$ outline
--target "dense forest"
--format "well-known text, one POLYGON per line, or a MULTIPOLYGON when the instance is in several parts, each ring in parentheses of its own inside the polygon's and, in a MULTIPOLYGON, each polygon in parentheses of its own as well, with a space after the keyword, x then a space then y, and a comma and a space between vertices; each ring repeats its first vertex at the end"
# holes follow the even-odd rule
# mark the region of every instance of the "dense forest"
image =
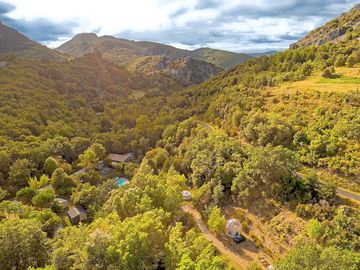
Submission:
MULTIPOLYGON (((235 265, 214 246, 198 228, 196 219, 184 209, 184 205, 192 205, 201 215, 211 233, 223 240, 226 220, 233 216, 239 219, 245 236, 271 263, 274 269, 332 269, 355 270, 360 268, 360 209, 358 203, 337 196, 337 187, 360 193, 360 25, 346 29, 345 39, 316 46, 296 46, 274 55, 251 58, 244 63, 225 71, 201 84, 184 88, 172 77, 161 74, 145 75, 108 62, 97 52, 58 61, 4 55, 0 57, 0 209, 0 269, 183 269, 236 269, 235 265), (65 201, 86 211, 87 219, 75 224, 67 214, 68 207, 59 202, 65 201), (136 157, 129 162, 112 162, 109 153, 131 153, 136 157), (183 190, 191 190, 192 202, 183 202, 183 190), (130 181, 121 187, 117 180, 120 176, 130 181)), ((341 25, 346 20, 359 21, 360 9, 354 9, 341 16, 341 25)), ((259 260, 251 260, 251 264, 242 269, 264 269, 259 260)))

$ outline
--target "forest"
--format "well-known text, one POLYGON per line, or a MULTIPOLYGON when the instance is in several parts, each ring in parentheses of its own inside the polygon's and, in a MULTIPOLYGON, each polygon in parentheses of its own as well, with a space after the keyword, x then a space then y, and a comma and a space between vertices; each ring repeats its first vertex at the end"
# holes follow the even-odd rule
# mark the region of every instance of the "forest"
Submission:
MULTIPOLYGON (((19 58, 13 55, 1 55, 0 60, 7 65, 0 68, 0 269, 58 270, 77 269, 177 269, 182 270, 237 269, 204 235, 191 214, 183 210, 186 204, 181 192, 188 189, 192 195, 191 206, 199 212, 209 231, 222 240, 227 217, 235 216, 240 220, 245 235, 268 260, 275 269, 355 270, 360 268, 360 209, 358 203, 337 196, 337 187, 356 193, 360 192, 360 26, 347 31, 346 38, 334 44, 329 42, 318 46, 294 47, 274 55, 253 58, 212 78, 201 84, 185 88, 171 77, 163 74, 147 75, 129 71, 125 68, 106 62, 98 52, 63 61, 19 58), (62 205, 63 200, 86 211, 87 219, 75 224, 67 214, 68 206, 62 205), (132 153, 135 158, 128 162, 112 162, 110 153, 132 153), (130 181, 121 187, 117 181, 120 176, 130 181)), ((259 261, 252 261, 246 269, 264 269, 259 261)), ((359 9, 349 15, 356 19, 360 16, 359 9)))

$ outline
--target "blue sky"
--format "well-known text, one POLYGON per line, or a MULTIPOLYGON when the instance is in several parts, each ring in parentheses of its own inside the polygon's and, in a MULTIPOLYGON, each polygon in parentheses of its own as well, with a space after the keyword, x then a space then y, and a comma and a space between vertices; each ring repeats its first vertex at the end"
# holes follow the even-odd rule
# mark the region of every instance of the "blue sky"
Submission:
POLYGON ((137 40, 150 40, 173 45, 180 48, 193 49, 201 47, 208 47, 241 52, 254 52, 284 49, 316 27, 348 10, 360 0, 227 0, 109 0, 52 0, 0 0, 0 17, 3 22, 35 40, 51 47, 56 47, 76 34, 84 32, 93 32, 99 35, 108 35, 137 40))

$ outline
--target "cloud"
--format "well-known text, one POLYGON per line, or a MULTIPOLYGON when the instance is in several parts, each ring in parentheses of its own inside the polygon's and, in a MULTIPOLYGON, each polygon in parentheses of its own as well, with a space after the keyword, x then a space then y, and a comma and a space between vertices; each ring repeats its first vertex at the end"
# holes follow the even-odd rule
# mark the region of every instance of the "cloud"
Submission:
POLYGON ((0 1, 0 15, 8 13, 16 9, 17 8, 13 5, 2 1, 0 1))
POLYGON ((56 40, 62 37, 72 35, 74 27, 76 27, 77 23, 72 21, 68 21, 60 23, 55 23, 47 19, 43 19, 39 18, 40 19, 27 20, 23 20, 17 19, 19 20, 12 19, 8 17, 3 17, 2 20, 5 24, 15 29, 30 38, 37 41, 44 42, 56 40))
POLYGON ((314 28, 350 9, 359 0, 278 0, 274 1, 266 0, 233 0, 229 1, 217 0, 107 0, 98 1, 76 0, 49 1, 45 0, 1 0, 0 5, 0 16, 6 23, 34 39, 40 42, 54 46, 78 33, 85 32, 95 32, 100 35, 110 35, 137 40, 146 40, 172 44, 184 48, 197 48, 203 46, 236 51, 252 51, 280 49, 286 48, 314 28))

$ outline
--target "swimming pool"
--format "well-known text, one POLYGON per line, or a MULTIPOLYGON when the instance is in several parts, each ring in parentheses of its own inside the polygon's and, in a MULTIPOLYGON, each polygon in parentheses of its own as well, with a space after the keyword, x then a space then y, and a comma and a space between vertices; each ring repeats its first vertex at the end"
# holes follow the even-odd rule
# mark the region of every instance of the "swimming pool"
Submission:
POLYGON ((129 183, 129 180, 125 178, 116 178, 116 184, 120 186, 123 186, 129 183))

